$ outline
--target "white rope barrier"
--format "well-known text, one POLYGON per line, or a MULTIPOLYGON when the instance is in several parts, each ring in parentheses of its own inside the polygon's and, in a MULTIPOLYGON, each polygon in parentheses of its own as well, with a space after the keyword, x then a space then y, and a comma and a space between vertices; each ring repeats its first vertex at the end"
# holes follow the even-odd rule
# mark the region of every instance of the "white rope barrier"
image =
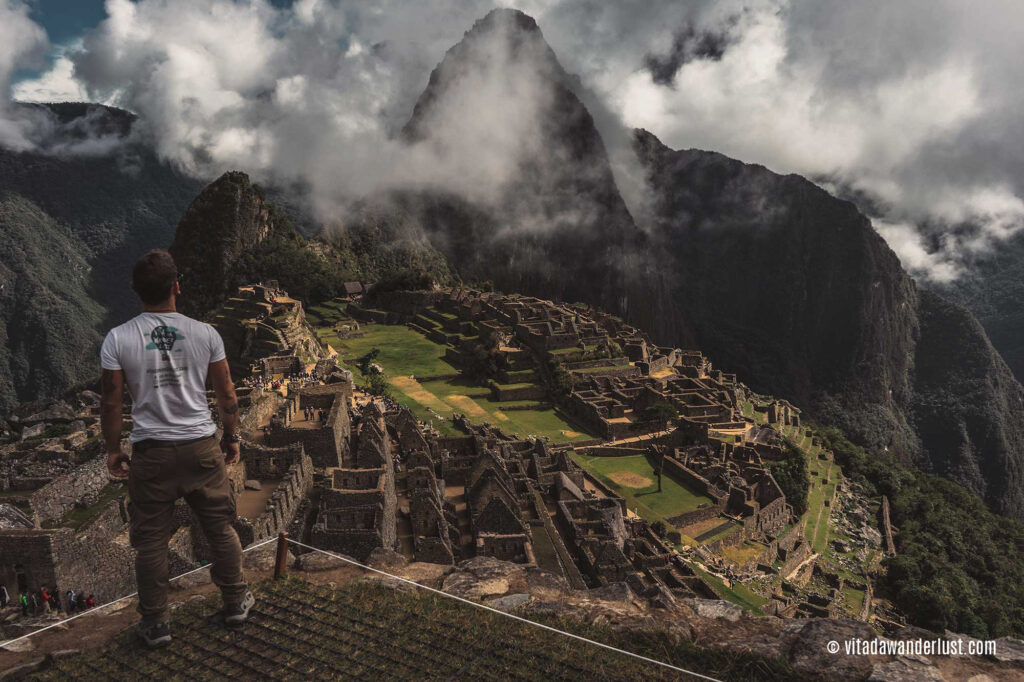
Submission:
MULTIPOLYGON (((33 636, 42 632, 59 626, 81 617, 95 614, 108 607, 137 596, 138 591, 106 603, 52 624, 45 626, 19 637, 0 643, 0 650, 10 645, 33 636)), ((210 568, 213 564, 207 564, 173 577, 168 581, 173 581, 194 573, 210 568)), ((244 553, 278 540, 277 536, 275 536, 242 549, 244 553)))
POLYGON ((322 553, 363 569, 385 576, 389 578, 483 610, 580 641, 608 650, 701 679, 713 682, 722 682, 717 679, 654 659, 546 625, 455 595, 419 583, 415 581, 390 574, 385 571, 368 566, 348 557, 314 547, 288 538, 288 543, 322 553))

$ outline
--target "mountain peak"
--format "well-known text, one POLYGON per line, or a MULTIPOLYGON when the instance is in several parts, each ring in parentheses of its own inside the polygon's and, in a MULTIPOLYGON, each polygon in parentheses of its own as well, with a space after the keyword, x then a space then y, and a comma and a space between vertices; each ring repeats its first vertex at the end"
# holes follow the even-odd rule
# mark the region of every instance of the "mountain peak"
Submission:
POLYGON ((506 31, 517 30, 540 33, 540 29, 535 19, 520 10, 512 8, 495 8, 481 19, 477 21, 467 35, 476 31, 483 31, 502 30, 506 31))
MULTIPOLYGON (((559 63, 555 54, 545 40, 537 23, 532 17, 518 10, 508 9, 495 9, 476 22, 464 35, 462 40, 447 51, 439 65, 431 72, 428 84, 415 106, 412 116, 403 130, 403 135, 408 141, 417 142, 430 136, 431 118, 437 118, 436 111, 448 92, 475 78, 478 86, 496 82, 517 81, 513 73, 529 72, 529 77, 518 81, 530 80, 537 84, 561 85, 567 81, 567 76, 559 63)), ((513 90, 505 94, 508 99, 518 98, 523 95, 513 90)))
POLYGON ((230 293, 231 273, 235 263, 245 252, 260 244, 270 233, 274 225, 273 211, 261 187, 252 183, 247 174, 237 171, 229 171, 207 186, 189 206, 179 224, 170 251, 175 259, 181 276, 183 291, 181 307, 186 314, 201 315, 214 307, 230 293))

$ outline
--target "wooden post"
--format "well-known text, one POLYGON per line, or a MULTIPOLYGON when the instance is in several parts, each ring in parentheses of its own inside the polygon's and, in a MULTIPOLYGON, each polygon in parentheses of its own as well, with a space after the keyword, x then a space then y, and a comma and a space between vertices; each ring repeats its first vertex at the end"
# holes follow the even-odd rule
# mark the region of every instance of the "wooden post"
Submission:
POLYGON ((277 549, 274 570, 274 580, 277 580, 286 575, 286 565, 288 545, 288 532, 279 532, 277 545, 277 549))

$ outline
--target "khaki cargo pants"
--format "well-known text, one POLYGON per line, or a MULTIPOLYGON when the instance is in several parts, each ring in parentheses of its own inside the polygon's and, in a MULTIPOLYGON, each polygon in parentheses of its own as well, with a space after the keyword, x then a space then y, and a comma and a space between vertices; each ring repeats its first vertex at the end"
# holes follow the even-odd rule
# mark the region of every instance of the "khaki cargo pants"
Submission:
POLYGON ((224 455, 214 437, 180 445, 148 445, 144 442, 137 445, 130 460, 128 513, 131 545, 137 550, 136 567, 140 612, 146 622, 160 622, 168 618, 167 595, 169 582, 168 544, 174 530, 174 509, 176 500, 183 497, 197 517, 210 546, 212 564, 211 575, 213 583, 220 587, 225 605, 240 603, 248 589, 242 571, 242 547, 232 524, 236 518, 234 494, 227 476, 224 455))

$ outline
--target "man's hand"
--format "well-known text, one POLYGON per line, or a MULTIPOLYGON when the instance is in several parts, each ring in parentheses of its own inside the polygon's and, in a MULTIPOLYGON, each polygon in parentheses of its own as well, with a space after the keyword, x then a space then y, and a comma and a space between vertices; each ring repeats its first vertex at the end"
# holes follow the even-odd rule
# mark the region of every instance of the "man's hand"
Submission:
POLYGON ((222 439, 220 443, 220 447, 225 456, 225 464, 230 465, 238 461, 240 457, 240 443, 236 442, 229 442, 222 439))
POLYGON ((109 452, 107 458, 107 469, 108 473, 112 478, 119 479, 124 479, 129 476, 130 458, 123 452, 119 450, 113 452, 109 452))

